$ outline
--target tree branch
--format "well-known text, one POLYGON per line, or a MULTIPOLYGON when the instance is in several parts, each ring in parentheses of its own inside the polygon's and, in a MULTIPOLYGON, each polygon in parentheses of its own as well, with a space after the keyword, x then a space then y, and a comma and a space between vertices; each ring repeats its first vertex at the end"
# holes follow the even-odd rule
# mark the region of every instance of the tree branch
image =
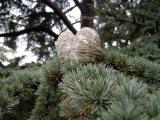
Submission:
POLYGON ((34 16, 32 17, 39 16, 51 16, 56 14, 53 12, 35 12, 29 15, 30 16, 34 16))
POLYGON ((73 0, 76 6, 80 9, 81 13, 86 13, 87 12, 83 5, 77 0, 73 0))
MULTIPOLYGON (((75 21, 75 22, 71 24, 74 25, 81 22, 82 21, 75 21)), ((67 28, 63 30, 62 29, 61 33, 67 30, 67 28)))
POLYGON ((77 31, 76 30, 72 25, 68 19, 64 14, 65 13, 61 13, 63 12, 57 7, 57 5, 49 0, 41 0, 43 3, 47 5, 54 10, 55 13, 62 19, 65 24, 70 30, 73 34, 76 34, 77 31))
POLYGON ((2 33, 1 32, 0 37, 11 37, 18 36, 22 34, 33 32, 38 32, 42 31, 47 33, 52 36, 56 39, 59 38, 57 37, 59 36, 50 29, 45 27, 39 26, 35 26, 37 27, 28 28, 18 31, 16 31, 8 33, 2 33))
POLYGON ((147 25, 145 23, 141 23, 135 22, 131 19, 125 17, 127 16, 123 16, 117 15, 111 12, 105 12, 105 14, 107 14, 109 16, 113 17, 119 21, 125 22, 137 25, 143 27, 147 25))
POLYGON ((72 10, 76 7, 78 7, 76 5, 66 10, 64 13, 65 14, 72 10))

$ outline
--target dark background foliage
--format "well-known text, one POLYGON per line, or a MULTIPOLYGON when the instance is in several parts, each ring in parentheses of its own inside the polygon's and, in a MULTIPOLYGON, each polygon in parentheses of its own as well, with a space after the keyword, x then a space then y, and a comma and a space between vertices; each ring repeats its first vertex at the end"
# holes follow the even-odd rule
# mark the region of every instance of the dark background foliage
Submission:
MULTIPOLYGON (((156 0, 71 0, 73 1, 65 0, 0 0, 0 37, 4 37, 4 42, 3 44, 15 50, 17 48, 16 43, 20 35, 24 35, 23 40, 27 41, 27 49, 30 49, 38 56, 39 60, 46 60, 51 57, 55 56, 55 43, 60 33, 68 29, 76 35, 77 30, 73 25, 77 23, 81 23, 81 27, 92 27, 98 31, 102 41, 102 46, 106 45, 110 47, 113 46, 120 48, 128 47, 134 43, 142 44, 140 47, 148 50, 148 46, 146 49, 146 41, 148 41, 147 44, 149 44, 149 54, 153 49, 154 53, 146 57, 148 57, 152 60, 159 54, 160 40, 159 36, 160 26, 159 20, 160 16, 160 1, 156 0), (75 23, 71 23, 70 17, 67 17, 67 14, 75 10, 76 6, 80 10, 81 16, 79 21, 75 19, 75 23), (73 7, 69 4, 74 1, 75 5, 73 7), (59 30, 59 33, 54 32, 55 28, 59 30), (12 14, 14 10, 18 14, 12 14), (50 11, 47 11, 47 7, 51 9, 50 11), (153 56, 151 55, 156 54, 153 56)), ((131 52, 144 57, 146 53, 137 53, 137 49, 131 48, 131 52)), ((72 16, 74 17, 75 12, 72 16)))

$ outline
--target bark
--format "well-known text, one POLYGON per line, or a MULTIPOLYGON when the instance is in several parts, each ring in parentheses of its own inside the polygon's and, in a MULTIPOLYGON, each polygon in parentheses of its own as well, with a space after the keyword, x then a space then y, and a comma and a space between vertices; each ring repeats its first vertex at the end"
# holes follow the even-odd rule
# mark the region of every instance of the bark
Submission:
POLYGON ((81 11, 81 27, 92 27, 93 29, 93 19, 95 15, 95 12, 93 7, 94 5, 94 1, 92 0, 83 0, 82 3, 82 5, 85 9, 85 11, 81 11))
POLYGON ((77 0, 73 0, 79 9, 80 9, 81 13, 81 27, 89 27, 93 28, 93 19, 95 15, 95 12, 93 7, 94 5, 94 1, 92 0, 83 0, 81 3, 77 0))

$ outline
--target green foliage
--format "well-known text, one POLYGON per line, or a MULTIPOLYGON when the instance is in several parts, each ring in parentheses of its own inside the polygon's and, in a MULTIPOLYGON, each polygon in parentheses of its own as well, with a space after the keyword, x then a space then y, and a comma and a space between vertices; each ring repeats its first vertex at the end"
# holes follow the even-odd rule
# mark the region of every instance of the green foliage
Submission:
POLYGON ((3 61, 8 60, 8 58, 3 54, 7 52, 7 51, 4 47, 0 47, 0 60, 3 61))
MULTIPOLYGON (((138 0, 96 0, 96 8, 98 15, 96 30, 99 30, 100 37, 102 38, 103 46, 106 42, 109 47, 115 43, 118 50, 114 49, 105 49, 103 55, 103 59, 102 63, 96 64, 81 64, 68 61, 64 64, 60 64, 58 59, 52 60, 48 62, 41 67, 28 66, 23 66, 19 68, 0 68, 0 120, 83 120, 160 120, 160 79, 159 50, 160 46, 159 37, 159 10, 160 3, 159 0, 138 0)), ((0 18, 0 25, 4 32, 17 32, 18 30, 32 28, 37 32, 29 32, 26 34, 27 42, 27 48, 30 48, 34 53, 38 54, 40 59, 46 59, 52 54, 54 54, 54 35, 49 36, 51 33, 50 29, 56 26, 62 30, 64 30, 63 25, 52 11, 49 12, 45 9, 47 5, 41 2, 27 0, 27 4, 25 4, 24 0, 5 0, 0 5, 0 13, 3 17, 0 18), (14 8, 18 8, 20 16, 11 12, 14 8), (44 28, 46 28, 41 31, 36 30, 37 26, 44 28), (47 28, 49 32, 43 31, 47 28)), ((16 39, 19 37, 13 37, 5 39, 3 43, 14 49, 16 48, 16 39)), ((62 10, 69 5, 66 0, 57 0, 56 3, 62 10)), ((0 61, 5 61, 8 59, 3 55, 7 51, 2 47, 0 47, 0 61)))
POLYGON ((68 61, 64 64, 60 64, 58 59, 51 60, 42 66, 40 67, 27 67, 23 70, 13 69, 11 71, 8 75, 4 75, 0 81, 0 119, 11 120, 22 120, 20 119, 27 120, 75 120, 159 120, 160 116, 160 110, 159 101, 160 97, 159 86, 159 64, 155 62, 150 61, 140 57, 132 57, 128 55, 121 53, 114 49, 105 49, 103 56, 103 63, 81 64, 68 61))
MULTIPOLYGON (((0 47, 0 62, 5 62, 3 61, 9 62, 9 60, 6 56, 6 55, 4 54, 8 52, 12 50, 7 50, 7 49, 1 46, 0 47)), ((1 67, 1 66, 0 65, 0 67, 1 67)))
POLYGON ((147 85, 141 82, 137 82, 139 81, 135 78, 125 76, 116 71, 109 68, 105 68, 103 64, 97 65, 93 65, 89 64, 89 65, 78 68, 76 70, 64 75, 62 82, 59 84, 59 88, 65 96, 62 100, 64 100, 60 104, 61 110, 60 114, 61 116, 66 118, 67 119, 94 119, 99 118, 111 120, 119 120, 123 119, 130 120, 145 120, 148 118, 147 113, 148 112, 144 111, 144 106, 147 102, 146 101, 146 97, 149 91, 147 85))
POLYGON ((15 69, 7 68, 0 68, 0 79, 2 79, 7 77, 11 75, 14 70, 15 69))
POLYGON ((134 80, 129 80, 132 78, 128 78, 125 80, 121 80, 119 85, 114 91, 114 95, 116 98, 117 99, 124 99, 126 97, 130 98, 128 99, 138 100, 142 101, 147 92, 148 92, 147 87, 146 85, 141 82, 140 83, 136 81, 135 77, 134 80))
POLYGON ((60 69, 59 64, 57 60, 51 60, 53 61, 49 61, 46 65, 42 66, 42 69, 40 73, 41 78, 40 81, 40 85, 36 93, 37 98, 36 101, 34 108, 32 111, 30 118, 30 120, 48 120, 55 119, 57 120, 58 118, 59 106, 58 108, 59 99, 57 91, 57 84, 61 81, 59 81, 61 77, 60 69))
MULTIPOLYGON (((59 87, 62 92, 66 97, 66 99, 70 99, 69 104, 71 104, 76 108, 78 108, 80 113, 86 114, 90 113, 95 115, 95 117, 101 113, 103 111, 107 109, 111 101, 111 92, 113 88, 113 82, 110 76, 110 74, 114 74, 110 71, 106 69, 101 65, 98 66, 89 64, 91 65, 89 65, 76 69, 77 70, 70 73, 69 73, 63 78, 62 83, 60 83, 59 87)), ((64 107, 66 104, 64 100, 64 102, 64 107)), ((63 106, 63 101, 62 104, 61 106, 63 106)))
POLYGON ((114 65, 116 69, 120 71, 129 75, 134 75, 134 76, 139 78, 146 82, 151 83, 159 83, 160 77, 160 65, 157 63, 152 62, 148 60, 144 59, 140 57, 132 57, 119 52, 117 50, 113 49, 105 49, 104 52, 104 63, 114 65))
POLYGON ((70 60, 66 61, 62 66, 61 64, 61 70, 60 68, 61 72, 61 73, 66 74, 69 72, 74 71, 78 68, 84 65, 82 65, 82 64, 75 61, 71 61, 70 60))
MULTIPOLYGON (((108 44, 108 46, 115 46, 119 48, 127 47, 130 43, 132 44, 133 42, 138 41, 145 41, 147 40, 153 43, 156 40, 154 39, 159 40, 159 27, 160 27, 158 15, 159 9, 160 1, 155 0, 151 0, 153 1, 151 3, 150 0, 113 0, 96 0, 97 4, 96 8, 98 15, 98 22, 96 27, 98 28, 99 32, 100 35, 103 42, 108 44), (114 44, 112 43, 116 43, 116 45, 114 44)), ((141 51, 143 53, 147 51, 141 51)), ((140 49, 137 47, 139 49, 139 53, 140 53, 140 49)), ((155 44, 157 46, 158 44, 159 43, 155 44)))
POLYGON ((104 120, 108 119, 106 120, 147 120, 147 117, 144 112, 142 106, 141 107, 138 103, 131 99, 127 98, 124 98, 112 104, 110 110, 109 108, 108 112, 102 114, 105 114, 101 116, 103 116, 102 119, 104 120))
POLYGON ((34 93, 38 83, 38 79, 39 77, 37 73, 38 70, 32 69, 25 69, 27 70, 22 70, 14 71, 9 77, 1 79, 2 84, 0 90, 0 100, 1 118, 7 120, 13 119, 14 120, 26 119, 27 118, 29 114, 28 114, 33 107, 34 100, 35 98, 34 93))
POLYGON ((158 117, 160 120, 160 100, 159 102, 160 98, 160 90, 154 93, 154 94, 149 96, 147 102, 146 106, 147 112, 151 120, 152 118, 153 120, 155 120, 153 119, 158 120, 158 117))
POLYGON ((147 38, 142 38, 142 40, 140 41, 136 41, 132 44, 125 48, 121 49, 122 52, 129 55, 134 56, 139 56, 149 60, 154 61, 160 63, 160 48, 159 44, 160 44, 159 38, 159 34, 160 33, 156 34, 147 38))

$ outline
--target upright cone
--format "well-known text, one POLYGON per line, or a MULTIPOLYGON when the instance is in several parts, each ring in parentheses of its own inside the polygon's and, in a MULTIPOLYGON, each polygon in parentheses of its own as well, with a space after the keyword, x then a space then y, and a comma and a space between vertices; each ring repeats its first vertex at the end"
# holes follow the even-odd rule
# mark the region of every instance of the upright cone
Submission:
POLYGON ((101 42, 99 36, 95 30, 91 28, 87 27, 83 27, 75 36, 70 32, 63 32, 59 37, 56 43, 56 47, 58 56, 60 58, 61 62, 65 62, 66 60, 75 61, 83 63, 97 62, 97 61, 101 60, 102 51, 101 42))

